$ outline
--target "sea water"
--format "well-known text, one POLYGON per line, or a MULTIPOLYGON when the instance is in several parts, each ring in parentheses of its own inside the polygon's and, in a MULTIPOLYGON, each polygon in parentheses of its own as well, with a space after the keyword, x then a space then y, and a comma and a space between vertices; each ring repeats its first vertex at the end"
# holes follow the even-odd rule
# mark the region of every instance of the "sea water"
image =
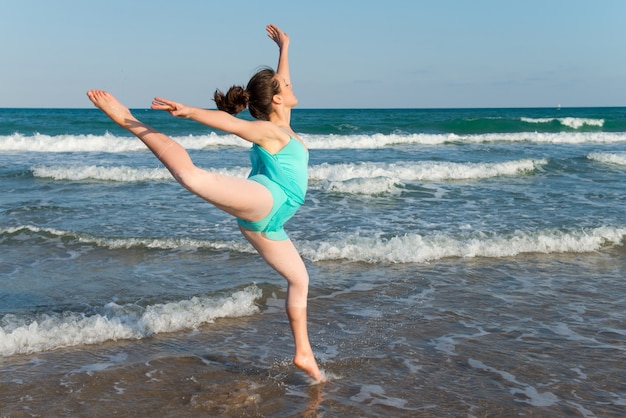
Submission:
MULTIPOLYGON (((558 108, 552 109, 415 109, 293 110, 292 126, 310 149, 310 185, 306 203, 286 227, 310 271, 309 326, 313 349, 330 382, 313 386, 291 363, 293 344, 284 310, 285 283, 242 238, 233 219, 183 189, 144 146, 95 109, 0 109, 0 416, 341 416, 617 416, 626 413, 626 249, 626 108, 558 108)), ((134 115, 183 144, 199 167, 241 177, 247 176, 249 144, 239 138, 155 111, 136 109, 134 115)))

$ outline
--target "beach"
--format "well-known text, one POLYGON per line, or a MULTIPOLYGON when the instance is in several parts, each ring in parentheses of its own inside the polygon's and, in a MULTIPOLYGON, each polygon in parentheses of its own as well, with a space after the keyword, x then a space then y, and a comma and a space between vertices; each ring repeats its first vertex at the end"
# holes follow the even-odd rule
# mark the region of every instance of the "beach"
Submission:
MULTIPOLYGON (((608 417, 626 414, 626 387, 623 376, 626 353, 626 197, 626 108, 547 109, 296 109, 292 126, 311 150, 307 202, 285 227, 310 270, 309 333, 315 354, 329 382, 315 385, 291 364, 293 343, 284 309, 285 283, 240 236, 235 221, 181 188, 143 145, 120 130, 95 109, 0 109, 0 416, 326 416, 608 417)), ((247 144, 235 137, 153 111, 137 109, 140 118, 183 143, 198 166, 245 178, 249 169, 247 144)))

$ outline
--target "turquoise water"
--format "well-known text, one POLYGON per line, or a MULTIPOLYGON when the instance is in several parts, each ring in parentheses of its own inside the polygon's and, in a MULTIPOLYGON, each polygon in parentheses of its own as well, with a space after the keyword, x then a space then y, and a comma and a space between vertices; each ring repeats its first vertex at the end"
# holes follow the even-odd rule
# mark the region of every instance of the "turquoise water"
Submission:
MULTIPOLYGON (((626 352, 626 252, 623 245, 626 234, 626 108, 506 109, 293 110, 293 126, 310 148, 310 186, 305 205, 285 227, 311 270, 310 326, 312 345, 331 382, 313 387, 289 363, 293 349, 282 306, 285 282, 262 262, 237 231, 236 222, 181 188, 140 142, 120 130, 96 109, 0 109, 0 411, 0 415, 41 414, 54 403, 53 415, 108 415, 113 411, 138 417, 159 410, 167 416, 240 415, 281 416, 312 411, 330 416, 511 416, 616 416, 626 409, 626 389, 621 376, 626 352)), ((201 167, 244 177, 249 169, 246 143, 235 137, 151 110, 134 110, 138 117, 181 142, 201 167)))

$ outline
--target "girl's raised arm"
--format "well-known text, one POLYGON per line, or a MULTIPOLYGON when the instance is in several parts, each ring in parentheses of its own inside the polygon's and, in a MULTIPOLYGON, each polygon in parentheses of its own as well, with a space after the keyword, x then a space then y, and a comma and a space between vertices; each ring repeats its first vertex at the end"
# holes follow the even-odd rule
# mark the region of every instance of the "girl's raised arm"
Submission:
POLYGON ((268 37, 269 37, 279 46, 279 60, 277 70, 276 72, 282 77, 288 85, 291 84, 288 56, 288 51, 290 40, 287 34, 279 29, 276 25, 271 24, 266 27, 268 37))

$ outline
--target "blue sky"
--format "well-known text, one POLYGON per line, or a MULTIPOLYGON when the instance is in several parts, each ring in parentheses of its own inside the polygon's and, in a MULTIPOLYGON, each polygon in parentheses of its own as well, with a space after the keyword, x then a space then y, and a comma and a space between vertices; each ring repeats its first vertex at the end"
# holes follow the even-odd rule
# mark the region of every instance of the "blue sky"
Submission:
POLYGON ((212 91, 245 83, 259 66, 277 64, 277 48, 265 35, 265 25, 273 22, 290 35, 292 80, 302 108, 386 108, 515 107, 626 106, 626 1, 622 0, 324 0, 306 1, 118 0, 2 0, 0 27, 2 64, 0 68, 0 107, 90 107, 84 93, 93 87, 109 90, 130 107, 147 108, 155 95, 203 107, 213 107, 212 91))

